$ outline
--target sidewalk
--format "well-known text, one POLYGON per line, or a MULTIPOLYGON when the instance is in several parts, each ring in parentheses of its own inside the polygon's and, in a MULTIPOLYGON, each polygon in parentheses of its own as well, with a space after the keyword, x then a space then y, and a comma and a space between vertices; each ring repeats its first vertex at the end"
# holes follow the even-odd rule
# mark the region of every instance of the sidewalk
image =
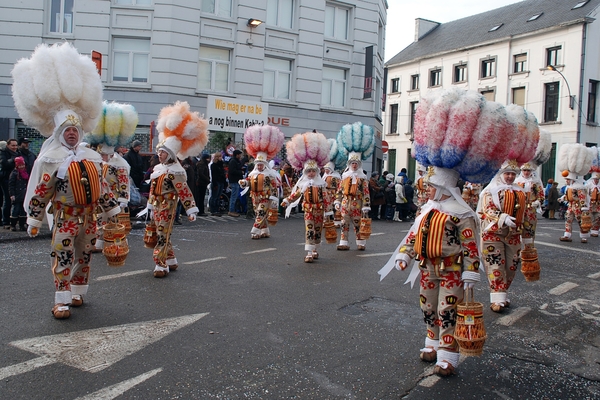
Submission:
MULTIPOLYGON (((2 244, 29 239, 30 240, 34 239, 29 237, 26 231, 19 231, 13 232, 9 229, 4 229, 4 227, 0 227, 0 244, 2 244)), ((51 236, 51 232, 45 223, 40 230, 38 235, 35 239, 50 239, 52 235, 51 236)))

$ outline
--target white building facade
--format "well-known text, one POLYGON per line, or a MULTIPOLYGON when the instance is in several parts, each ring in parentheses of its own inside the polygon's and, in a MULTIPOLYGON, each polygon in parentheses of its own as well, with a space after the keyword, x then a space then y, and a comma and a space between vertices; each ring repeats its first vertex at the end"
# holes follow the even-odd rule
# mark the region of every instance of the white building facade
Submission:
POLYGON ((415 111, 421 96, 430 90, 455 87, 479 91, 488 99, 504 104, 515 103, 534 113, 542 129, 549 131, 552 135, 553 149, 551 159, 538 171, 544 181, 550 178, 563 180, 556 166, 556 155, 561 144, 578 142, 592 146, 600 144, 600 132, 597 100, 600 77, 600 56, 597 45, 600 41, 599 1, 559 0, 527 0, 522 2, 446 24, 417 19, 415 42, 387 62, 387 83, 386 110, 384 118, 384 137, 391 149, 386 168, 397 173, 403 167, 409 168, 409 176, 414 176, 415 161, 410 155, 415 111))
MULTIPOLYGON (((20 122, 11 97, 11 70, 17 59, 29 56, 38 44, 68 40, 83 54, 101 53, 101 74, 106 100, 132 103, 140 115, 137 137, 145 143, 145 151, 150 150, 150 128, 162 107, 178 100, 189 102, 192 109, 210 118, 208 99, 224 99, 228 102, 256 103, 256 110, 269 110, 259 120, 278 126, 287 136, 315 129, 332 138, 344 124, 359 121, 373 126, 381 139, 382 122, 383 58, 387 0, 202 0, 23 0, 0 6, 0 138, 33 136, 39 146, 42 139, 20 122), (250 20, 262 22, 257 26, 251 25, 250 20)), ((240 143, 245 127, 224 127, 220 131, 229 132, 236 143, 240 143)))

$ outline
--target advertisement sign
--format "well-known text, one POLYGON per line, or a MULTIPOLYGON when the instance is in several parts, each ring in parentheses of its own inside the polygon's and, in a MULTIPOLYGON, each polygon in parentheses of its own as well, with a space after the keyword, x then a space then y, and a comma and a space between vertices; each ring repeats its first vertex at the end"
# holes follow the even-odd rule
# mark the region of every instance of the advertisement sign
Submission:
POLYGON ((210 131, 218 131, 238 133, 244 133, 247 128, 256 124, 265 125, 268 123, 268 103, 217 96, 208 96, 207 111, 205 117, 208 121, 210 131))

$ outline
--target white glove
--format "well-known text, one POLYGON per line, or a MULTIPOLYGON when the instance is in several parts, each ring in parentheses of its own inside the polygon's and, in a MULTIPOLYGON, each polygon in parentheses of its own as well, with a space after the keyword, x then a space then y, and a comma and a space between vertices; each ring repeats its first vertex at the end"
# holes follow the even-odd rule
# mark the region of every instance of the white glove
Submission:
POLYGON ((505 225, 511 228, 515 228, 516 226, 516 222, 515 224, 516 218, 511 216, 507 216, 504 222, 505 225))
POLYGON ((286 199, 285 199, 281 202, 281 206, 283 207, 287 207, 289 204, 288 200, 286 199))
POLYGON ((278 201, 273 200, 272 199, 270 208, 273 209, 277 209, 278 207, 278 201))
POLYGON ((128 207, 128 203, 126 202, 122 202, 118 205, 120 205, 121 209, 124 209, 128 207))
POLYGON ((532 208, 537 208, 541 205, 540 204, 539 200, 536 200, 531 203, 532 208))
POLYGON ((371 211, 371 208, 369 207, 363 207, 362 210, 363 213, 367 213, 371 211))
POLYGON ((405 261, 398 259, 395 264, 395 268, 401 271, 405 270, 407 268, 407 264, 405 261))
POLYGON ((33 238, 37 236, 39 232, 39 228, 32 226, 33 225, 28 225, 27 234, 28 232, 29 237, 33 238))
POLYGON ((335 203, 334 206, 335 210, 338 211, 339 211, 341 206, 340 203, 335 203))
POLYGON ((473 289, 476 282, 471 280, 465 280, 464 282, 463 280, 464 288, 465 290, 469 289, 473 289))
POLYGON ((188 219, 191 223, 192 222, 196 221, 196 214, 194 213, 189 215, 188 214, 188 219))

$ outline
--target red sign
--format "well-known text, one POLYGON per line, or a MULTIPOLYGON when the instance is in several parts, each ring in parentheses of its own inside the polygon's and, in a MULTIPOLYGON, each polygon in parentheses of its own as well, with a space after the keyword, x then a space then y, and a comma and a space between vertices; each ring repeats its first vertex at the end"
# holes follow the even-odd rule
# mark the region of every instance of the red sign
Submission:
POLYGON ((389 145, 387 141, 382 141, 382 151, 383 153, 387 153, 389 148, 389 145))
POLYGON ((96 51, 92 51, 91 54, 92 61, 96 64, 97 72, 98 70, 99 75, 101 75, 102 65, 102 55, 100 52, 96 51))

